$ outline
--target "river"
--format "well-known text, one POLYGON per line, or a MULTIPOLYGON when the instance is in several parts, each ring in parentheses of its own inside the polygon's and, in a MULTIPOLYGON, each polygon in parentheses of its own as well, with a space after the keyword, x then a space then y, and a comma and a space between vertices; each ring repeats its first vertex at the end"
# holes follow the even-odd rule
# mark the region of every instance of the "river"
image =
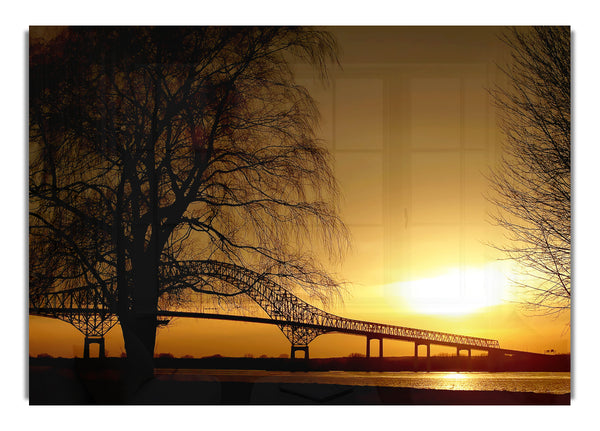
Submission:
POLYGON ((556 394, 566 394, 571 392, 569 372, 407 372, 368 372, 334 371, 319 372, 243 370, 174 369, 156 369, 157 378, 220 382, 232 381, 256 383, 312 383, 363 386, 379 386, 424 389, 467 391, 492 391, 525 392, 556 394))

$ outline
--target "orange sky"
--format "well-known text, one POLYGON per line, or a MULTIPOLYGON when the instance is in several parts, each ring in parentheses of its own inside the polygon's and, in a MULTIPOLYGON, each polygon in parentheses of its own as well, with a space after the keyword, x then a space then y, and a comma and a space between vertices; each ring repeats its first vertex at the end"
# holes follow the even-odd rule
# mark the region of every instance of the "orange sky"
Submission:
MULTIPOLYGON (((501 347, 541 352, 546 349, 570 352, 569 315, 557 319, 527 316, 510 301, 514 299, 507 278, 513 267, 496 262, 499 255, 485 243, 501 240, 503 233, 490 225, 486 217, 489 206, 483 196, 488 186, 483 173, 498 160, 500 139, 495 116, 485 90, 500 78, 494 65, 507 57, 496 37, 497 28, 366 28, 333 28, 342 48, 342 70, 334 70, 332 85, 323 89, 299 66, 298 80, 309 88, 319 103, 323 118, 320 134, 335 158, 335 171, 343 193, 342 214, 353 235, 353 249, 339 269, 341 276, 351 283, 343 305, 326 310, 350 318, 498 339, 501 347)), ((289 354, 290 344, 276 326, 246 323, 177 319, 158 332, 156 353, 202 356, 218 354, 228 356, 289 354)), ((30 355, 82 356, 83 336, 67 323, 38 317, 29 317, 30 355)), ((310 357, 345 356, 352 353, 365 353, 365 337, 331 334, 320 336, 310 344, 310 357)), ((106 337, 108 356, 119 356, 124 350, 119 327, 114 327, 106 337)), ((413 354, 413 343, 385 340, 385 356, 413 354)), ((432 346, 432 354, 454 351, 432 346)))

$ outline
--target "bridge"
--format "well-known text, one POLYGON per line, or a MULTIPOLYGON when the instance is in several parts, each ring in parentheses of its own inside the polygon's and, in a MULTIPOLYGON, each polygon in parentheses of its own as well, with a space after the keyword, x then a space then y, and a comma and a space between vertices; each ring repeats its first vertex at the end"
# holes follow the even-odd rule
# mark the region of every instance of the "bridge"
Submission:
MULTIPOLYGON (((174 279, 180 278, 193 282, 200 282, 205 278, 214 278, 226 282, 240 293, 247 295, 263 309, 268 317, 264 318, 257 317, 161 310, 157 311, 157 317, 183 317, 234 320, 277 325, 291 344, 291 358, 295 358, 296 351, 303 351, 305 359, 309 357, 309 343, 318 336, 327 333, 342 333, 366 336, 366 356, 371 357, 370 347, 371 340, 379 340, 379 356, 383 357, 383 339, 403 340, 414 343, 415 360, 418 356, 418 347, 424 345, 427 349, 427 356, 429 360, 431 344, 455 347, 458 355, 465 350, 471 357, 471 350, 487 351, 489 355, 510 355, 516 353, 528 353, 501 349, 497 340, 371 322, 346 318, 329 313, 307 303, 265 276, 238 265, 210 260, 180 261, 175 265, 161 267, 162 276, 174 279)), ((72 289, 40 293, 29 293, 29 314, 60 319, 73 325, 85 336, 84 347, 84 357, 89 357, 89 344, 99 343, 99 356, 104 357, 104 336, 118 321, 115 310, 111 309, 111 301, 94 285, 72 289)))

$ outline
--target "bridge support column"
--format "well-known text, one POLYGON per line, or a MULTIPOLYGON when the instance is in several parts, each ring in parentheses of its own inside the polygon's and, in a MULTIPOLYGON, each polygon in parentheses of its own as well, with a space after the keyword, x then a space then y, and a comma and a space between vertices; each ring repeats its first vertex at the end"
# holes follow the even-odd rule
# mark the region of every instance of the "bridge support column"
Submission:
POLYGON ((366 357, 369 358, 370 356, 370 341, 374 339, 379 340, 379 357, 383 357, 383 337, 371 337, 367 336, 366 341, 366 357))
POLYGON ((457 347, 457 357, 459 357, 462 350, 466 350, 468 353, 468 361, 467 366, 469 371, 471 370, 472 366, 472 362, 471 360, 472 356, 472 352, 470 348, 465 348, 457 347))
POLYGON ((431 353, 430 344, 428 343, 421 343, 415 342, 414 355, 414 370, 417 371, 418 369, 418 347, 421 345, 425 345, 427 350, 426 366, 427 368, 428 373, 431 369, 431 353))
POLYGON ((104 339, 101 335, 100 337, 85 337, 84 344, 84 352, 83 356, 86 360, 90 357, 89 352, 89 348, 90 344, 95 343, 99 345, 99 358, 105 358, 105 344, 104 339))
POLYGON ((292 343, 291 350, 291 356, 290 354, 291 359, 295 359, 295 352, 298 351, 304 351, 305 354, 304 359, 309 359, 309 350, 308 345, 293 345, 292 343))
POLYGON ((466 350, 468 353, 468 357, 471 358, 471 349, 469 348, 465 348, 457 347, 457 356, 460 356, 460 352, 464 350, 466 350))

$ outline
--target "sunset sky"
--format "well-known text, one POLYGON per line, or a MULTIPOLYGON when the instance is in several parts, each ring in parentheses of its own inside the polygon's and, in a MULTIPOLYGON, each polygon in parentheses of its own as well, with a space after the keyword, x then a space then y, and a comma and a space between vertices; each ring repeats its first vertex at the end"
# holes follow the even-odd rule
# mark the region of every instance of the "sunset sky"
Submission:
MULTIPOLYGON (((341 46, 341 68, 332 69, 330 86, 324 87, 299 65, 297 80, 308 88, 319 104, 322 120, 319 134, 335 159, 335 171, 342 193, 342 217, 351 230, 353 247, 340 267, 330 268, 350 283, 343 304, 335 304, 326 311, 354 319, 497 339, 504 348, 541 352, 547 349, 570 353, 569 314, 556 317, 536 317, 523 311, 517 304, 510 280, 520 277, 514 263, 498 260, 502 256, 488 244, 503 241, 503 232, 491 224, 487 213, 493 210, 484 197, 490 188, 485 175, 499 158, 501 137, 486 89, 502 79, 496 67, 509 57, 498 37, 499 27, 331 27, 341 46)), ((290 353, 290 344, 276 326, 179 318, 158 332, 156 352, 176 355, 277 356, 290 353)), ((83 335, 70 325, 57 320, 29 316, 30 355, 83 356, 83 335)), ((365 337, 326 333, 310 343, 310 357, 346 356, 352 353, 365 353, 365 337)), ((124 350, 120 328, 115 327, 105 336, 108 356, 119 356, 124 350)), ((384 356, 412 355, 413 343, 384 340, 384 356)), ((455 349, 432 346, 432 354, 455 352, 455 349)), ((215 312, 214 305, 198 306, 206 312, 215 312)))

